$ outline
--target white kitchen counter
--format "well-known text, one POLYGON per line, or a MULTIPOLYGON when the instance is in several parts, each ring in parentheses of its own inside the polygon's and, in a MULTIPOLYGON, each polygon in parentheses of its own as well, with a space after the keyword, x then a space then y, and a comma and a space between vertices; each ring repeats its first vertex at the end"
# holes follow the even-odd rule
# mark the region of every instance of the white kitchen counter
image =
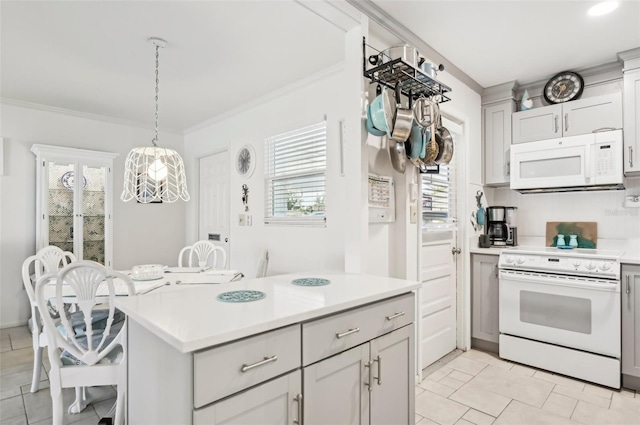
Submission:
POLYGON ((374 276, 326 273, 298 273, 219 284, 183 285, 172 285, 141 296, 117 298, 115 305, 133 320, 181 352, 187 353, 263 332, 337 312, 409 292, 420 287, 420 282, 374 276), (228 303, 217 301, 216 296, 223 292, 242 289, 257 290, 266 292, 266 297, 257 301, 245 303, 228 303), (332 282, 327 286, 307 287, 292 285, 291 280, 304 277, 327 278, 332 282))

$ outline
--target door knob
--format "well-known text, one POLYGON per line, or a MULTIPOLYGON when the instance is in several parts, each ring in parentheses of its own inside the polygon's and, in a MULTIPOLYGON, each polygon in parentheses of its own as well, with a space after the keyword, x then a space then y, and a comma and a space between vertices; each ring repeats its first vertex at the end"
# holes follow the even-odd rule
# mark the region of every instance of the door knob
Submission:
POLYGON ((461 253, 461 249, 460 248, 452 247, 451 253, 454 255, 456 254, 460 254, 461 253))
POLYGON ((225 238, 225 242, 228 242, 228 238, 225 238))

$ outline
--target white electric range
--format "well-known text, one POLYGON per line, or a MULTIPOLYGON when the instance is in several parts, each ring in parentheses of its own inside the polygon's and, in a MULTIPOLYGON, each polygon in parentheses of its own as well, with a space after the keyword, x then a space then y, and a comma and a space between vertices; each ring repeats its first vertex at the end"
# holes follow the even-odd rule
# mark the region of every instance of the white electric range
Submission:
POLYGON ((621 320, 620 291, 620 260, 624 252, 592 249, 577 249, 565 250, 548 247, 523 247, 502 250, 499 261, 499 305, 500 357, 615 388, 620 388, 620 356, 621 352, 620 329, 621 320))

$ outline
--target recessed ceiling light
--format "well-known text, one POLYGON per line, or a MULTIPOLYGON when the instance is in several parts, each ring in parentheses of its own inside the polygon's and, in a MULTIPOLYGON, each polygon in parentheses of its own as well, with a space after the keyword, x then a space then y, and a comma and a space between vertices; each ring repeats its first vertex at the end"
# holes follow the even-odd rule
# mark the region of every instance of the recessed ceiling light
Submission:
POLYGON ((605 1, 596 4, 589 9, 587 13, 591 16, 599 16, 604 15, 611 12, 617 8, 619 4, 618 1, 605 1))

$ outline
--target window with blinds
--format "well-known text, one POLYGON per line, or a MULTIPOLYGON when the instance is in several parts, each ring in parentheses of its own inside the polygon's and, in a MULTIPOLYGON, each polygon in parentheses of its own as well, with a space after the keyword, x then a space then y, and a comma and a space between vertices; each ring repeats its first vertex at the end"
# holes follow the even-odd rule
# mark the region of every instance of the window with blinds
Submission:
POLYGON ((265 142, 265 187, 265 224, 302 225, 317 225, 322 226, 326 224, 325 205, 326 165, 326 122, 323 122, 269 138, 265 142))
POLYGON ((421 174, 422 182, 422 221, 423 227, 450 227, 455 225, 456 221, 455 213, 456 209, 456 203, 455 188, 456 186, 454 165, 452 161, 449 165, 440 165, 439 174, 421 174))

